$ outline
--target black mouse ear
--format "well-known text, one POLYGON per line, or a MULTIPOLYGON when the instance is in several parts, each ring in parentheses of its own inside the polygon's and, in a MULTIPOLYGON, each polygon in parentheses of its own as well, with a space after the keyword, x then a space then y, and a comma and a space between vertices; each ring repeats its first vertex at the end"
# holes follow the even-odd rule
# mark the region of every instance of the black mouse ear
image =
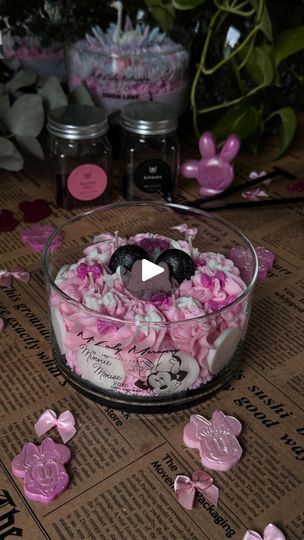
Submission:
POLYGON ((118 267, 122 266, 128 270, 131 271, 133 265, 135 261, 149 258, 147 253, 144 249, 139 246, 130 244, 128 245, 122 246, 116 249, 112 255, 108 265, 112 273, 115 273, 118 267))
POLYGON ((185 252, 181 250, 177 249, 168 249, 160 254, 156 261, 156 265, 164 261, 168 265, 170 272, 171 276, 180 284, 185 280, 190 279, 193 274, 194 274, 195 270, 194 264, 190 256, 185 252))

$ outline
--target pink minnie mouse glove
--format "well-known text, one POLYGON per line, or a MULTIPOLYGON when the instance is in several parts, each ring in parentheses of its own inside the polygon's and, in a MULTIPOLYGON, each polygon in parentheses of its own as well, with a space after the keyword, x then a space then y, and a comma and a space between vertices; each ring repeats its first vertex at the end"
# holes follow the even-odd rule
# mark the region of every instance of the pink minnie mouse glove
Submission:
POLYGON ((243 540, 286 540, 285 536, 276 526, 272 524, 268 524, 264 530, 263 534, 263 538, 256 532, 252 530, 248 530, 243 538, 243 540))
POLYGON ((226 190, 232 182, 234 177, 234 169, 231 163, 239 151, 240 147, 240 138, 235 134, 230 135, 227 139, 219 153, 216 150, 216 142, 212 132, 204 132, 199 140, 199 147, 201 156, 201 160, 188 160, 181 165, 181 173, 184 177, 197 179, 200 185, 200 194, 207 196, 216 195, 226 190))

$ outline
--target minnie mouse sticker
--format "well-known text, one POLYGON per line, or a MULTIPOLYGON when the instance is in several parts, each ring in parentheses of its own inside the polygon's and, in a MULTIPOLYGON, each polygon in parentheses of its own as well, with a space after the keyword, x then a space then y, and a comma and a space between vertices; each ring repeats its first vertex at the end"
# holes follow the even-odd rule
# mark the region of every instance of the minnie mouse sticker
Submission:
POLYGON ((156 394, 169 394, 179 392, 188 389, 191 385, 195 383, 199 375, 199 367, 195 359, 191 356, 182 352, 176 353, 162 353, 156 363, 146 358, 140 358, 138 361, 138 378, 134 384, 137 389, 149 391, 156 394))

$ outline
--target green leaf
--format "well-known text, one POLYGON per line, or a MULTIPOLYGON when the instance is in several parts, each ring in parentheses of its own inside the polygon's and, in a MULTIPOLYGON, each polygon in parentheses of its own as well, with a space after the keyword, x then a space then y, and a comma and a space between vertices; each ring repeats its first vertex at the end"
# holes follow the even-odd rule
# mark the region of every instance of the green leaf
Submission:
POLYGON ((144 0, 145 4, 148 8, 150 12, 155 19, 164 31, 165 30, 169 29, 172 25, 174 18, 175 13, 175 9, 173 5, 165 0, 144 0))
POLYGON ((251 54, 248 59, 245 65, 247 71, 252 80, 262 87, 267 86, 271 83, 273 79, 274 73, 273 65, 270 57, 268 53, 269 49, 261 47, 254 47, 251 54))
POLYGON ((274 45, 274 49, 276 65, 278 65, 285 59, 299 51, 304 48, 304 26, 299 26, 286 31, 280 34, 276 40, 274 45))
POLYGON ((8 94, 4 94, 0 95, 0 120, 4 118, 10 107, 10 103, 9 96, 8 94))
POLYGON ((94 102, 91 97, 85 85, 82 84, 76 88, 71 92, 70 97, 70 102, 85 105, 94 105, 94 102))
POLYGON ((31 86, 35 84, 37 80, 37 75, 34 73, 30 71, 21 70, 16 73, 16 74, 7 84, 7 90, 12 93, 16 92, 15 91, 25 87, 31 86))
POLYGON ((58 107, 67 105, 68 102, 67 97, 64 92, 59 80, 53 76, 48 78, 43 87, 39 90, 38 94, 43 97, 43 100, 46 106, 47 110, 50 110, 58 107))
POLYGON ((272 42, 273 36, 272 24, 270 16, 267 8, 266 3, 265 3, 261 20, 260 25, 261 23, 261 30, 264 34, 266 37, 268 41, 272 42))
POLYGON ((37 95, 25 94, 17 99, 4 117, 4 121, 10 132, 17 136, 26 137, 34 137, 38 136, 42 129, 44 124, 44 112, 41 97, 37 95))
POLYGON ((197 7, 204 3, 205 0, 172 0, 172 3, 175 8, 181 10, 189 10, 197 7))
POLYGON ((19 145, 27 152, 33 156, 41 160, 42 161, 44 161, 44 153, 43 151, 40 143, 36 138, 32 137, 16 137, 16 140, 18 144, 19 145))
POLYGON ((216 138, 221 142, 229 135, 232 133, 237 133, 243 140, 256 132, 257 132, 260 126, 260 115, 254 107, 244 102, 244 103, 230 109, 221 117, 212 130, 216 138))
POLYGON ((290 144, 294 136, 296 128, 297 122, 296 115, 294 111, 291 107, 286 107, 275 111, 270 115, 269 115, 265 121, 265 123, 276 116, 279 116, 281 123, 279 135, 280 140, 280 144, 279 153, 277 158, 281 157, 286 151, 290 144))
POLYGON ((10 171, 20 171, 23 167, 23 159, 16 148, 13 143, 4 137, 0 137, 0 168, 10 171))

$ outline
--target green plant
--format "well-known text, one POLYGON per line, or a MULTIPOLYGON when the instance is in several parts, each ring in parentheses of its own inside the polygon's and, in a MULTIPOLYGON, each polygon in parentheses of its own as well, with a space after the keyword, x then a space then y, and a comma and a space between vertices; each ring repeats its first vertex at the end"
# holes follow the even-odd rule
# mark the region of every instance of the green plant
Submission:
POLYGON ((296 127, 296 116, 293 106, 297 100, 285 92, 287 77, 292 77, 295 89, 303 91, 304 71, 302 67, 303 57, 296 58, 304 48, 304 26, 298 26, 303 20, 303 0, 294 0, 293 8, 300 8, 297 16, 292 19, 292 6, 283 14, 282 0, 172 0, 173 7, 180 10, 200 11, 202 18, 206 17, 206 29, 201 38, 201 49, 193 79, 191 93, 191 105, 195 130, 199 135, 201 124, 210 123, 216 136, 222 141, 230 132, 236 132, 249 141, 250 145, 254 149, 260 136, 275 119, 280 120, 280 154, 284 153, 292 140, 296 127), (298 60, 298 72, 290 61, 298 60))
POLYGON ((24 151, 42 160, 44 156, 43 150, 38 138, 44 126, 47 111, 53 108, 65 105, 69 102, 76 103, 93 104, 85 86, 80 86, 67 97, 59 81, 54 77, 41 81, 36 74, 28 71, 21 70, 12 77, 9 81, 0 83, 0 168, 12 171, 20 171, 23 167, 24 162, 21 151, 24 151))

